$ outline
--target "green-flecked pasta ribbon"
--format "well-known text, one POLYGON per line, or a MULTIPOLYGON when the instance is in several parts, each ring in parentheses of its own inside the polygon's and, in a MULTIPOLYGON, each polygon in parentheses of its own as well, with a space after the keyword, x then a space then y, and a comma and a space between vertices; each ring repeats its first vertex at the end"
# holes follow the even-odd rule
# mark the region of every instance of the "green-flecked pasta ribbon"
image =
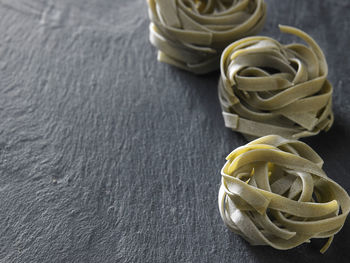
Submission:
POLYGON ((272 134, 277 134, 287 138, 297 139, 318 134, 322 130, 327 130, 333 125, 332 100, 332 86, 327 79, 328 68, 323 52, 314 40, 303 31, 289 26, 280 26, 280 31, 298 36, 305 41, 307 45, 296 43, 284 45, 271 38, 262 36, 248 37, 234 42, 223 51, 220 64, 221 70, 221 75, 219 83, 219 97, 226 127, 242 133, 249 139, 272 134))
POLYGON ((255 34, 260 31, 264 23, 266 14, 266 8, 263 0, 152 0, 147 0, 150 20, 150 41, 158 50, 158 60, 197 74, 203 74, 215 70, 219 68, 220 56, 224 48, 230 43, 240 38, 255 34))
POLYGON ((346 191, 339 185, 327 176, 322 169, 323 161, 309 146, 302 142, 295 140, 287 139, 277 135, 267 135, 236 149, 227 156, 227 161, 221 171, 222 181, 218 197, 218 203, 221 216, 228 228, 241 236, 254 245, 269 245, 277 249, 291 249, 305 242, 309 242, 311 238, 328 238, 327 242, 320 251, 324 253, 330 245, 334 236, 342 227, 350 210, 350 198, 346 191))

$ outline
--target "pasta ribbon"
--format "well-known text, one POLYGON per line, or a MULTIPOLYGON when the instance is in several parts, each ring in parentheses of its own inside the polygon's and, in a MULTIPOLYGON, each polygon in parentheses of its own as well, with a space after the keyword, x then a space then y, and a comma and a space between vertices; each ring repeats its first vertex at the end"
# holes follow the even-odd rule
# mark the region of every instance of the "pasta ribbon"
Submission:
POLYGON ((150 41, 158 50, 158 60, 197 74, 203 74, 215 70, 219 68, 221 51, 230 43, 240 38, 255 34, 260 31, 264 23, 266 14, 266 7, 263 0, 147 0, 150 20, 150 41))
POLYGON ((248 37, 234 42, 223 51, 220 64, 221 70, 221 75, 219 83, 219 98, 223 113, 225 126, 241 133, 250 139, 271 134, 277 134, 287 138, 296 139, 316 135, 322 130, 328 130, 332 125, 334 119, 332 109, 332 86, 327 79, 328 67, 323 52, 314 40, 303 31, 289 26, 280 26, 280 31, 298 36, 305 41, 307 45, 296 43, 284 45, 269 37, 259 36, 248 37))
POLYGON ((218 197, 218 203, 221 217, 228 228, 232 231, 240 235, 253 245, 269 245, 277 249, 285 250, 293 248, 313 238, 328 238, 327 242, 320 251, 324 253, 330 245, 335 234, 341 230, 350 211, 350 197, 344 189, 326 175, 322 169, 323 162, 319 155, 303 142, 287 139, 277 135, 269 135, 258 139, 236 149, 228 155, 226 163, 221 171, 222 179, 218 197))

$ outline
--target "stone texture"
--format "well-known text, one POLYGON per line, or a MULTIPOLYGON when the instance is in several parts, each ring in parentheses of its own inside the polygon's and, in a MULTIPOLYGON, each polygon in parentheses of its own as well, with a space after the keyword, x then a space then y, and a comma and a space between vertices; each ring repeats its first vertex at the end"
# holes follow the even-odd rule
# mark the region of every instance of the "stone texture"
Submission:
MULTIPOLYGON (((318 251, 324 240, 317 240, 289 251, 278 251, 268 247, 252 247, 238 236, 229 232, 221 221, 217 206, 217 195, 224 158, 232 149, 245 143, 243 136, 224 128, 217 93, 218 72, 203 76, 196 76, 156 61, 156 51, 148 41, 148 21, 145 1, 81 0, 0 0, 0 262, 330 262, 333 258, 340 262, 348 262, 350 255, 349 247, 350 225, 348 220, 326 255, 321 255, 318 251)), ((288 1, 268 0, 268 19, 262 33, 286 42, 293 39, 278 32, 278 23, 300 27, 316 39, 325 52, 329 67, 329 78, 334 86, 334 100, 335 124, 329 132, 306 140, 325 160, 325 171, 350 193, 349 159, 350 137, 350 120, 349 61, 350 1, 339 1, 288 1)))

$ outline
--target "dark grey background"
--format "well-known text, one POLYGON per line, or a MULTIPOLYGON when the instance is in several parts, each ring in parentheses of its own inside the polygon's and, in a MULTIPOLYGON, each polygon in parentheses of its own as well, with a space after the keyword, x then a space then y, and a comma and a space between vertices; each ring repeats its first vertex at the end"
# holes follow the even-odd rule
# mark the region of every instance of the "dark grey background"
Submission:
MULTIPOLYGON (((329 262, 350 262, 350 224, 348 220, 326 255, 318 253, 325 240, 317 240, 288 251, 280 251, 267 247, 252 247, 241 238, 227 230, 220 218, 217 206, 217 194, 220 181, 219 171, 227 154, 236 147, 246 143, 242 136, 224 128, 217 96, 218 72, 203 76, 196 76, 156 61, 156 51, 148 41, 148 20, 145 1, 81 0, 0 0, 0 258, 0 262, 329 262)), ((334 86, 334 102, 335 124, 329 132, 306 140, 325 160, 325 171, 350 193, 349 157, 350 141, 350 73, 350 1, 309 1, 290 1, 268 0, 268 15, 266 25, 262 33, 287 42, 295 39, 278 33, 278 23, 299 27, 314 37, 324 51, 329 65, 329 78, 334 86)))

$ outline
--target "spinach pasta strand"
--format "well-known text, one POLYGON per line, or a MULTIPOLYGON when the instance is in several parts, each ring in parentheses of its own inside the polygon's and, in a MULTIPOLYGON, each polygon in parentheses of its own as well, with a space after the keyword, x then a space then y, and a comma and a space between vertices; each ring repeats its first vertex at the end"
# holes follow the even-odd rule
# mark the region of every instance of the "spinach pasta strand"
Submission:
POLYGON ((203 74, 218 69, 221 53, 228 44, 243 37, 256 34, 262 27, 264 23, 266 14, 266 8, 263 0, 172 0, 148 0, 148 8, 150 20, 150 41, 158 50, 158 60, 175 66, 194 73, 203 74))
POLYGON ((222 179, 218 197, 218 203, 221 216, 224 222, 230 230, 240 235, 253 245, 269 245, 277 249, 290 249, 310 240, 312 238, 328 238, 328 241, 321 250, 323 254, 330 245, 335 234, 340 231, 350 211, 350 198, 346 191, 339 185, 327 176, 322 169, 323 161, 309 146, 302 142, 295 140, 287 139, 277 135, 269 135, 258 139, 236 149, 227 156, 227 161, 221 171, 222 179))
POLYGON ((327 79, 328 69, 326 60, 322 51, 315 41, 303 31, 289 26, 280 26, 280 31, 298 36, 305 41, 307 45, 296 43, 284 45, 269 37, 257 36, 244 38, 233 43, 224 50, 221 59, 221 75, 219 83, 219 97, 226 127, 242 133, 249 139, 272 134, 277 134, 289 138, 297 139, 318 134, 322 130, 327 130, 333 125, 332 98, 332 86, 327 79))

